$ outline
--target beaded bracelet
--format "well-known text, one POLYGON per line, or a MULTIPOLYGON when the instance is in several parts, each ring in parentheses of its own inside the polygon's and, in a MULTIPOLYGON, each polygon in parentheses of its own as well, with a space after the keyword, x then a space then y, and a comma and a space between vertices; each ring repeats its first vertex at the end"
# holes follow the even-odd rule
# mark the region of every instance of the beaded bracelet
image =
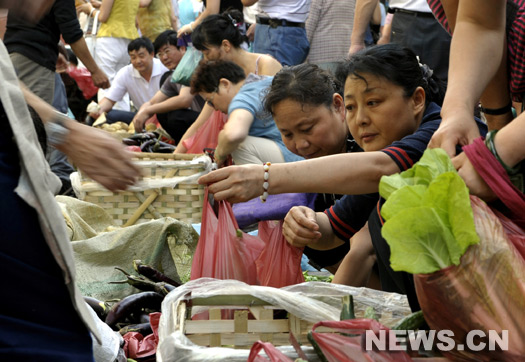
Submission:
POLYGON ((271 165, 271 162, 266 162, 263 166, 264 172, 263 193, 260 197, 261 202, 264 203, 266 202, 268 195, 269 181, 268 183, 269 177, 269 169, 271 165))

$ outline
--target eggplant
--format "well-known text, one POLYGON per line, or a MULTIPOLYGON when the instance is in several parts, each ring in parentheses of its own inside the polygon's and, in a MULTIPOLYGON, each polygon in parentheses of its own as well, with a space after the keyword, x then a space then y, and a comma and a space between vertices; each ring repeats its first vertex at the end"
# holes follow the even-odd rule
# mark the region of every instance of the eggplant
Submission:
POLYGON ((143 336, 149 335, 149 334, 153 333, 152 328, 150 323, 148 322, 149 323, 131 324, 126 326, 120 329, 119 328, 119 332, 122 336, 129 332, 137 332, 141 334, 143 336))
POLYGON ((152 148, 157 141, 156 139, 150 139, 143 143, 142 143, 140 147, 142 152, 152 152, 152 148))
POLYGON ((117 323, 124 320, 133 313, 136 313, 144 309, 147 309, 160 311, 161 306, 164 296, 155 292, 148 291, 150 292, 143 292, 131 295, 124 298, 114 305, 109 312, 104 322, 114 329, 117 323))
POLYGON ((141 260, 134 260, 133 265, 134 269, 140 274, 150 279, 155 282, 164 282, 170 284, 175 287, 182 285, 149 265, 141 263, 141 260))
POLYGON ((125 145, 132 146, 140 146, 140 141, 136 139, 127 138, 123 138, 122 141, 125 145))
POLYGON ((100 319, 103 320, 105 319, 109 309, 107 305, 103 302, 94 298, 86 296, 83 297, 85 301, 95 312, 100 319))

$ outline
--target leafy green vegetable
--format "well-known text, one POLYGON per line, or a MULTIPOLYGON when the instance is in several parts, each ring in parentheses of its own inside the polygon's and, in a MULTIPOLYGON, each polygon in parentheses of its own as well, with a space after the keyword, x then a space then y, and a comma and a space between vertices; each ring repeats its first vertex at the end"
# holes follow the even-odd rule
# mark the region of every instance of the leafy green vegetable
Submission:
POLYGON ((405 271, 415 274, 427 274, 454 265, 458 265, 461 257, 469 246, 480 242, 475 229, 468 189, 454 168, 447 154, 441 149, 426 150, 421 160, 410 169, 402 173, 382 178, 379 186, 380 194, 387 200, 380 211, 386 221, 382 229, 382 234, 391 248, 391 265, 394 271, 405 271))

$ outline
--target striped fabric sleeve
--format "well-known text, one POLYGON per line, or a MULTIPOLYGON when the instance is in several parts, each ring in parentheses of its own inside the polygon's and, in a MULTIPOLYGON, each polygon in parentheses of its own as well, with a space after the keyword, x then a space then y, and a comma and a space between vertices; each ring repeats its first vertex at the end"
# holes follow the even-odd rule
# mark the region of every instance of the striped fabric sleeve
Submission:
POLYGON ((402 140, 394 142, 388 147, 380 151, 387 154, 398 166, 401 172, 410 168, 411 168, 422 156, 433 134, 439 126, 440 120, 433 120, 435 121, 424 122, 414 134, 404 137, 402 140))
POLYGON ((366 224, 370 214, 379 200, 379 193, 371 193, 373 194, 355 195, 346 195, 339 200, 331 207, 324 212, 328 217, 333 231, 336 236, 342 240, 347 241, 366 224))

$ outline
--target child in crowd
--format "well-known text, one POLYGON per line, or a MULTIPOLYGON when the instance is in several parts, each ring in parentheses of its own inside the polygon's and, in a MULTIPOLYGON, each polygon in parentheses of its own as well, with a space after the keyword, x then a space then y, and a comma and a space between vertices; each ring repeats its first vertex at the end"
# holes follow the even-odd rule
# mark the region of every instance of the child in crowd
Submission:
MULTIPOLYGON (((283 233, 290 244, 300 247, 305 246, 321 250, 333 249, 345 243, 365 225, 370 216, 378 215, 379 203, 378 186, 381 177, 409 169, 421 157, 432 135, 441 121, 439 104, 443 101, 444 90, 427 66, 420 64, 413 52, 396 44, 387 44, 366 49, 355 55, 338 69, 338 77, 344 84, 344 100, 347 124, 358 145, 365 151, 328 156, 299 162, 272 165, 267 171, 260 165, 233 166, 214 171, 200 178, 199 182, 207 185, 218 201, 224 199, 234 202, 245 201, 260 195, 265 191, 271 194, 290 192, 314 192, 339 193, 347 195, 329 209, 322 213, 303 207, 293 208, 286 217, 283 233), (376 193, 375 199, 365 194, 376 193)), ((382 286, 384 290, 408 294, 409 300, 415 309, 419 308, 409 278, 397 278, 389 266, 389 248, 378 232, 370 230, 377 256, 382 286)), ((371 246, 369 237, 360 234, 336 275, 337 279, 343 281, 349 268, 359 269, 361 258, 368 256, 371 246)), ((478 121, 480 132, 485 133, 485 126, 478 121)))
POLYGON ((218 143, 215 153, 215 160, 218 166, 223 166, 230 154, 236 164, 259 163, 269 159, 273 162, 285 162, 296 161, 302 158, 287 150, 283 143, 273 120, 262 113, 263 92, 270 84, 273 78, 253 75, 246 77, 242 68, 233 62, 221 60, 202 62, 195 71, 191 83, 191 92, 200 94, 212 108, 228 114, 228 120, 219 134, 218 143))

